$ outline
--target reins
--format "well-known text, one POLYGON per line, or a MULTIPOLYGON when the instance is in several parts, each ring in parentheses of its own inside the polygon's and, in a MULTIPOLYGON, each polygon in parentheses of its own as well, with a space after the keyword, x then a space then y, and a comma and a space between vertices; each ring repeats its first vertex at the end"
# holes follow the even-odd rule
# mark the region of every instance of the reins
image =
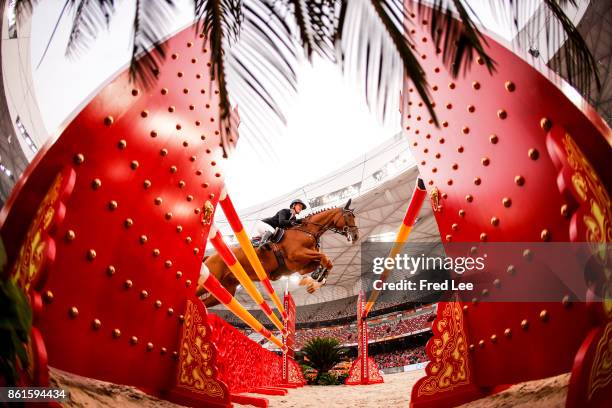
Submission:
MULTIPOLYGON (((321 228, 318 232, 314 233, 300 228, 294 228, 294 230, 300 231, 312 236, 318 244, 320 238, 325 232, 330 231, 346 237, 348 238, 349 230, 358 228, 355 226, 350 226, 346 225, 342 229, 338 229, 335 225, 335 215, 330 224, 322 224, 306 220, 310 217, 310 216, 303 219, 302 224, 308 224, 317 226, 321 228)), ((346 224, 348 224, 346 214, 352 211, 343 209, 341 214, 344 218, 346 224)))

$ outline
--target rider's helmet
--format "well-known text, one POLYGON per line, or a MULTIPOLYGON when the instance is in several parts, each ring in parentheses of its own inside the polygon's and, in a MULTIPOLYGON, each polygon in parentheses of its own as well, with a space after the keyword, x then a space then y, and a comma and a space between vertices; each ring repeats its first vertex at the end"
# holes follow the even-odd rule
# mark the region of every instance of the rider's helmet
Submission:
POLYGON ((300 199, 295 199, 291 202, 290 207, 290 209, 294 209, 292 208, 297 204, 301 204, 304 210, 308 206, 300 199))

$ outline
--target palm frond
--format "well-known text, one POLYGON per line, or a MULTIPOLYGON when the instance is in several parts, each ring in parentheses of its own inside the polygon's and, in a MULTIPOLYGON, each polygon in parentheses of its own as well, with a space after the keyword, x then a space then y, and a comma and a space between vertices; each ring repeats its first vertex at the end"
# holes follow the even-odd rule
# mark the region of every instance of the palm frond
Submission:
POLYGON ((77 56, 91 44, 95 39, 100 29, 104 28, 108 28, 109 23, 115 11, 115 0, 78 0, 70 0, 70 8, 74 8, 74 13, 72 25, 66 50, 66 57, 73 57, 77 56))
POLYGON ((438 123, 432 102, 426 75, 411 46, 410 35, 404 27, 407 20, 407 11, 402 0, 337 1, 336 24, 336 31, 329 35, 335 43, 337 59, 341 65, 343 72, 363 83, 366 100, 371 109, 375 109, 383 120, 387 120, 398 111, 399 100, 397 95, 404 73, 413 81, 415 88, 426 105, 434 122, 438 123))
POLYGON ((328 59, 333 61, 335 56, 335 47, 334 40, 338 25, 339 15, 339 7, 343 2, 335 0, 306 0, 303 1, 309 22, 310 33, 314 46, 319 54, 324 56, 328 59))
MULTIPOLYGON (((564 11, 567 6, 577 7, 578 3, 574 0, 545 0, 541 3, 527 0, 519 1, 511 1, 510 17, 517 31, 519 31, 519 22, 526 22, 525 26, 516 38, 518 46, 524 46, 525 39, 532 40, 544 37, 548 60, 547 65, 556 72, 564 72, 569 83, 584 93, 588 93, 594 81, 597 90, 601 90, 601 83, 595 59, 581 34, 564 11), (524 21, 528 16, 528 12, 539 8, 529 21, 524 21), (557 48, 556 53, 557 59, 549 54, 557 48)), ((539 54, 539 49, 530 50, 539 54)), ((491 8, 495 2, 491 0, 491 8)))
POLYGON ((390 119, 398 110, 397 90, 401 88, 401 81, 404 70, 413 81, 416 89, 426 104, 433 119, 437 123, 424 71, 410 46, 409 38, 404 29, 407 18, 403 0, 323 0, 301 1, 284 0, 280 2, 290 14, 293 13, 294 23, 299 29, 301 42, 310 58, 309 50, 332 62, 339 63, 343 72, 363 84, 364 95, 370 109, 375 110, 384 121, 390 119), (305 9, 306 16, 301 15, 305 9))
MULTIPOLYGON (((595 60, 580 33, 562 9, 568 5, 577 6, 576 0, 565 0, 523 1, 513 0, 501 4, 496 0, 489 0, 490 11, 502 24, 512 24, 518 33, 521 24, 539 7, 541 11, 534 14, 535 24, 525 24, 526 36, 533 39, 541 37, 543 27, 547 47, 559 46, 563 38, 567 38, 563 46, 559 50, 563 58, 549 60, 549 66, 558 73, 563 63, 570 83, 580 89, 589 89, 593 79, 599 90, 600 84, 595 60)), ((436 0, 432 3, 419 0, 418 8, 421 15, 431 21, 431 36, 438 48, 443 41, 442 49, 444 62, 455 77, 463 67, 464 72, 471 64, 475 53, 484 61, 490 71, 494 70, 494 63, 485 52, 486 41, 470 17, 477 14, 470 9, 469 2, 465 0, 436 0), (452 18, 456 14, 458 19, 452 18)), ((522 36, 515 37, 520 42, 522 36)))
POLYGON ((254 135, 259 143, 258 152, 264 157, 272 157, 273 145, 275 137, 280 137, 283 127, 286 122, 285 114, 286 108, 295 95, 297 78, 295 70, 298 45, 294 38, 291 24, 287 20, 286 10, 268 1, 252 1, 243 3, 243 19, 240 39, 228 49, 227 57, 228 67, 227 74, 229 87, 233 101, 239 104, 245 127, 250 134, 254 135))
POLYGON ((226 74, 225 59, 225 49, 229 42, 236 40, 240 32, 242 20, 242 2, 238 0, 194 0, 194 7, 197 31, 208 39, 208 43, 210 47, 210 67, 211 77, 217 80, 220 112, 219 117, 219 127, 224 155, 227 156, 228 140, 231 128, 231 105, 229 97, 226 74))
POLYGON ((419 0, 417 7, 419 17, 429 21, 430 36, 437 48, 442 54, 442 60, 454 77, 458 76, 461 71, 466 72, 473 62, 475 53, 484 62, 490 72, 494 72, 495 64, 485 51, 486 41, 478 29, 469 12, 470 8, 468 3, 464 4, 461 0, 436 0, 432 3, 419 0))
MULTIPOLYGON (((286 106, 296 91, 297 50, 300 45, 309 61, 314 53, 339 64, 344 73, 362 83, 366 102, 384 120, 398 113, 397 89, 401 89, 404 74, 410 78, 434 121, 438 123, 431 98, 426 75, 415 52, 410 32, 406 27, 412 15, 403 0, 193 0, 197 31, 206 37, 206 46, 210 48, 210 71, 219 91, 221 145, 227 153, 229 135, 236 122, 232 115, 230 99, 240 105, 245 125, 259 141, 265 154, 272 150, 270 135, 280 132, 285 121, 286 106)), ((476 57, 481 58, 491 73, 495 68, 495 62, 487 55, 485 38, 476 25, 477 17, 467 0, 412 0, 406 3, 411 7, 416 6, 419 17, 429 21, 430 35, 444 62, 454 76, 468 69, 476 57)), ((175 0, 136 0, 132 38, 133 48, 130 69, 131 79, 150 84, 166 54, 160 39, 167 33, 166 26, 175 0)), ((562 10, 565 5, 576 4, 576 0, 544 0, 545 16, 557 23, 551 34, 546 30, 547 43, 567 35, 565 45, 560 51, 566 58, 555 59, 551 64, 564 64, 570 83, 587 90, 593 77, 600 88, 595 61, 579 32, 562 10)), ((107 27, 115 11, 115 0, 66 0, 66 5, 74 9, 71 31, 66 53, 69 57, 91 44, 101 28, 107 27)), ((501 2, 490 0, 492 10, 509 14, 517 30, 520 15, 531 6, 529 0, 501 2)), ((16 0, 17 14, 28 11, 38 0, 16 0)))
POLYGON ((129 71, 130 79, 146 87, 151 86, 155 81, 156 74, 159 70, 160 63, 165 59, 166 53, 166 45, 161 40, 167 32, 167 26, 169 22, 169 17, 174 6, 174 0, 136 0, 136 7, 134 16, 132 38, 132 50, 129 71))
POLYGON ((299 33, 299 40, 303 48, 307 58, 311 61, 313 52, 329 60, 334 60, 335 54, 335 43, 334 39, 337 32, 339 8, 344 1, 338 0, 281 0, 277 2, 280 4, 279 9, 294 17, 292 23, 296 26, 299 33))
POLYGON ((311 60, 314 47, 312 42, 311 37, 309 26, 309 20, 308 16, 304 12, 304 3, 300 0, 287 0, 287 5, 290 5, 292 7, 292 11, 295 17, 295 22, 299 31, 300 40, 305 53, 308 59, 311 60))

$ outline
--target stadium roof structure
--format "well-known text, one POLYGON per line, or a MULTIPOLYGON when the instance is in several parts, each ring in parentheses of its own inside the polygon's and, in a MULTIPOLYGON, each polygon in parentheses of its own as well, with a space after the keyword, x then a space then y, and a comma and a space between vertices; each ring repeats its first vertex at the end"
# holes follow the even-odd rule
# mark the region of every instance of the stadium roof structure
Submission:
MULTIPOLYGON (((368 241, 392 242, 403 218, 417 181, 418 170, 409 154, 406 140, 399 135, 388 140, 362 157, 342 167, 335 172, 299 189, 240 212, 248 232, 256 221, 288 205, 291 198, 297 195, 311 204, 310 212, 322 208, 342 205, 351 197, 360 234, 360 241, 352 245, 342 236, 328 232, 321 239, 321 250, 329 256, 334 265, 325 285, 313 294, 308 294, 304 287, 299 287, 297 274, 272 283, 278 294, 288 288, 298 306, 325 302, 353 296, 359 293, 361 286, 361 242, 368 241)), ((410 237, 410 242, 440 242, 440 237, 431 207, 427 201, 421 210, 410 237)), ((231 230, 219 213, 216 221, 228 243, 234 242, 231 230)), ((248 308, 256 309, 256 305, 245 291, 239 287, 235 297, 248 308)))

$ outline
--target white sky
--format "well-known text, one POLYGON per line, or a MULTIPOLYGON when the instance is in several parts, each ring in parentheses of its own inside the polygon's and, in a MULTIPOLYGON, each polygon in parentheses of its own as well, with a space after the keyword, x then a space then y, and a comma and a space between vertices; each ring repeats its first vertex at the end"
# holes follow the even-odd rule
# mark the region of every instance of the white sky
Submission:
MULTIPOLYGON (((274 146, 276 154, 265 157, 255 154, 248 143, 240 142, 232 160, 233 166, 226 180, 229 191, 239 192, 241 199, 236 203, 238 207, 243 208, 274 197, 321 177, 371 149, 400 130, 399 115, 396 123, 383 125, 368 111, 357 84, 343 78, 338 69, 330 63, 319 60, 312 65, 304 64, 298 68, 298 95, 287 111, 288 124, 281 139, 274 146), (264 182, 262 174, 275 173, 274 182, 264 182)), ((134 11, 133 2, 119 2, 109 31, 101 32, 93 45, 76 60, 67 60, 64 56, 65 46, 68 38, 70 19, 64 19, 42 63, 38 65, 61 9, 63 2, 45 1, 36 6, 33 16, 31 38, 31 58, 34 86, 43 121, 48 131, 53 134, 86 102, 95 91, 128 62, 130 45, 128 41, 134 11)), ((188 24, 193 19, 191 1, 178 0, 177 15, 169 32, 173 32, 188 24)), ((481 21, 503 37, 511 38, 511 30, 502 30, 485 7, 476 2, 475 9, 481 21)), ((243 131, 240 138, 249 138, 243 131)))

